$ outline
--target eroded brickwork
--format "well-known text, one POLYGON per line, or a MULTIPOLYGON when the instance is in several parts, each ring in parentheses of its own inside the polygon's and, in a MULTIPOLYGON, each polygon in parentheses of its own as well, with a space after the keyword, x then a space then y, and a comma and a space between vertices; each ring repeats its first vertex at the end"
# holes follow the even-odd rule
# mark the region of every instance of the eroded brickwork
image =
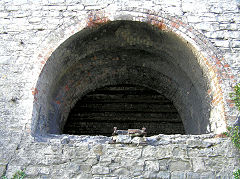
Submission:
POLYGON ((161 1, 119 1, 89 0, 77 1, 63 0, 53 1, 49 0, 39 1, 29 1, 25 0, 13 1, 2 0, 0 4, 0 143, 0 175, 5 174, 9 176, 19 169, 25 169, 29 178, 59 178, 59 174, 64 178, 155 178, 201 178, 213 178, 217 176, 224 176, 230 179, 233 169, 239 168, 238 155, 227 139, 200 139, 196 137, 179 136, 179 141, 165 140, 152 146, 139 147, 126 144, 113 146, 108 144, 97 144, 96 140, 85 143, 76 142, 79 138, 71 140, 66 136, 57 136, 62 139, 48 138, 44 141, 39 142, 31 136, 31 130, 33 102, 38 100, 38 91, 36 84, 40 74, 50 56, 65 40, 86 27, 93 28, 97 25, 116 20, 129 20, 149 23, 157 27, 161 30, 168 30, 172 31, 191 44, 203 60, 198 62, 205 70, 210 83, 209 94, 213 96, 211 105, 216 109, 211 118, 225 119, 228 124, 233 124, 237 112, 228 94, 232 91, 232 87, 240 78, 240 70, 239 66, 240 56, 240 20, 239 5, 237 1, 227 0, 215 1, 181 0, 171 1, 167 0, 161 1), (120 153, 129 158, 129 166, 124 164, 127 160, 117 158, 120 153), (140 167, 137 171, 131 171, 132 164, 140 167), (160 154, 152 151, 165 151, 166 146, 168 154, 160 154), (210 140, 214 145, 207 145, 205 140, 210 140), (193 138, 194 147, 188 143, 193 138), (192 154, 192 150, 201 156, 192 154))

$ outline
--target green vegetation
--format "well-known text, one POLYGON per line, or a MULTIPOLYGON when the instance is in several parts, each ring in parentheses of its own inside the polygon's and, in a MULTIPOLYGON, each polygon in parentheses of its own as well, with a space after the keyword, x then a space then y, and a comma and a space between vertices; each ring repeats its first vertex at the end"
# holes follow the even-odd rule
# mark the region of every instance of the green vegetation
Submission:
MULTIPOLYGON (((240 150, 240 127, 238 126, 234 126, 236 127, 228 127, 227 130, 228 128, 228 132, 227 134, 231 139, 234 145, 240 150)), ((234 87, 234 92, 230 94, 230 96, 234 102, 238 110, 240 111, 240 83, 239 83, 235 86, 234 87)))
POLYGON ((239 111, 240 111, 240 83, 239 83, 235 86, 234 87, 234 92, 230 94, 230 96, 234 102, 239 111))
MULTIPOLYGON (((228 127, 227 137, 228 135, 231 139, 231 140, 235 146, 240 152, 240 127, 238 126, 234 126, 236 127, 228 127)), ((230 96, 234 102, 239 112, 240 110, 240 83, 238 83, 234 88, 234 92, 230 94, 230 96)), ((238 171, 233 172, 234 179, 240 179, 240 169, 236 170, 238 171)))
POLYGON ((240 130, 239 126, 234 126, 236 127, 228 127, 228 129, 227 136, 230 137, 232 142, 235 146, 237 148, 240 150, 240 130))
POLYGON ((234 179, 240 179, 240 169, 239 169, 233 173, 234 177, 234 179))
MULTIPOLYGON (((17 171, 13 176, 11 179, 23 179, 26 175, 24 171, 17 171)), ((1 179, 9 179, 5 176, 2 176, 1 179)))

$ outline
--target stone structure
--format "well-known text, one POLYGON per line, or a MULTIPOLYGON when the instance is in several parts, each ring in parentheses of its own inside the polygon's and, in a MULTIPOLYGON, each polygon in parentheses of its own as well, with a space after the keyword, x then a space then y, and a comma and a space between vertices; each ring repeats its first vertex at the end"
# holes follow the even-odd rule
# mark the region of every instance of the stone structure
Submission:
POLYGON ((239 154, 227 138, 214 138, 214 134, 219 134, 225 131, 227 125, 233 125, 236 118, 237 112, 233 103, 229 98, 232 87, 236 82, 240 82, 239 54, 240 50, 240 17, 239 2, 230 0, 213 1, 197 0, 153 0, 145 1, 129 0, 113 1, 97 0, 61 0, 55 1, 49 0, 33 1, 29 0, 9 1, 1 0, 0 5, 0 108, 0 175, 12 176, 17 170, 24 169, 28 178, 222 178, 232 178, 232 172, 239 167, 239 154), (182 120, 186 133, 195 135, 160 135, 147 137, 147 145, 139 145, 139 138, 134 138, 127 143, 109 144, 110 138, 101 136, 80 136, 62 135, 63 129, 70 111, 81 97, 94 90, 109 85, 118 85, 120 84, 141 85, 157 91, 172 101, 182 120))

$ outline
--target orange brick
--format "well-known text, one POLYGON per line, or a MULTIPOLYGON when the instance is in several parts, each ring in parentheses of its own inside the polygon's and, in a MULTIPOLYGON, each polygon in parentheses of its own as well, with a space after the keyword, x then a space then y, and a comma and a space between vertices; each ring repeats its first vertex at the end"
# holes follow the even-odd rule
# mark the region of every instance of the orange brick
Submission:
POLYGON ((211 94, 212 90, 210 89, 207 91, 209 95, 211 94))
POLYGON ((38 94, 38 92, 37 88, 33 88, 35 89, 32 91, 32 93, 34 96, 38 94))
POLYGON ((225 100, 228 102, 226 103, 231 103, 229 104, 234 103, 234 101, 230 99, 225 100))
POLYGON ((171 22, 171 26, 177 28, 179 28, 179 24, 178 24, 175 22, 171 22))
POLYGON ((221 97, 215 101, 213 105, 216 105, 220 103, 220 100, 221 102, 223 98, 221 97))

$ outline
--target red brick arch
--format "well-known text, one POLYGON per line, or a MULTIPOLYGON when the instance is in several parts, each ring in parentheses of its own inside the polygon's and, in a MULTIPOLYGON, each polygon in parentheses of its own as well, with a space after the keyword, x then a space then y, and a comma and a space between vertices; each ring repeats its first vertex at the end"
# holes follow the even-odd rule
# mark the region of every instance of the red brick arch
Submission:
MULTIPOLYGON (((100 25, 105 24, 111 21, 128 19, 135 21, 146 22, 163 31, 172 31, 185 41, 198 58, 196 59, 204 71, 204 75, 208 78, 209 84, 209 88, 208 93, 211 97, 212 101, 211 102, 212 109, 210 119, 212 127, 216 129, 216 133, 223 132, 226 128, 226 124, 230 123, 227 119, 231 116, 230 112, 231 102, 228 98, 230 85, 235 82, 235 78, 232 74, 230 65, 226 63, 221 52, 213 46, 213 44, 198 31, 181 20, 181 18, 168 16, 168 15, 145 10, 138 12, 138 16, 134 15, 131 11, 117 12, 113 15, 104 11, 93 11, 88 13, 87 16, 80 21, 73 24, 69 27, 62 27, 61 30, 65 31, 65 35, 59 38, 55 43, 49 44, 47 38, 44 40, 40 49, 41 52, 37 54, 39 70, 38 74, 40 74, 46 62, 56 48, 64 41, 74 34, 85 28, 95 28, 100 25), (221 121, 227 122, 225 124, 221 121)), ((32 89, 35 101, 38 101, 38 90, 34 86, 32 89)), ((52 34, 58 33, 58 31, 53 31, 52 34)))

